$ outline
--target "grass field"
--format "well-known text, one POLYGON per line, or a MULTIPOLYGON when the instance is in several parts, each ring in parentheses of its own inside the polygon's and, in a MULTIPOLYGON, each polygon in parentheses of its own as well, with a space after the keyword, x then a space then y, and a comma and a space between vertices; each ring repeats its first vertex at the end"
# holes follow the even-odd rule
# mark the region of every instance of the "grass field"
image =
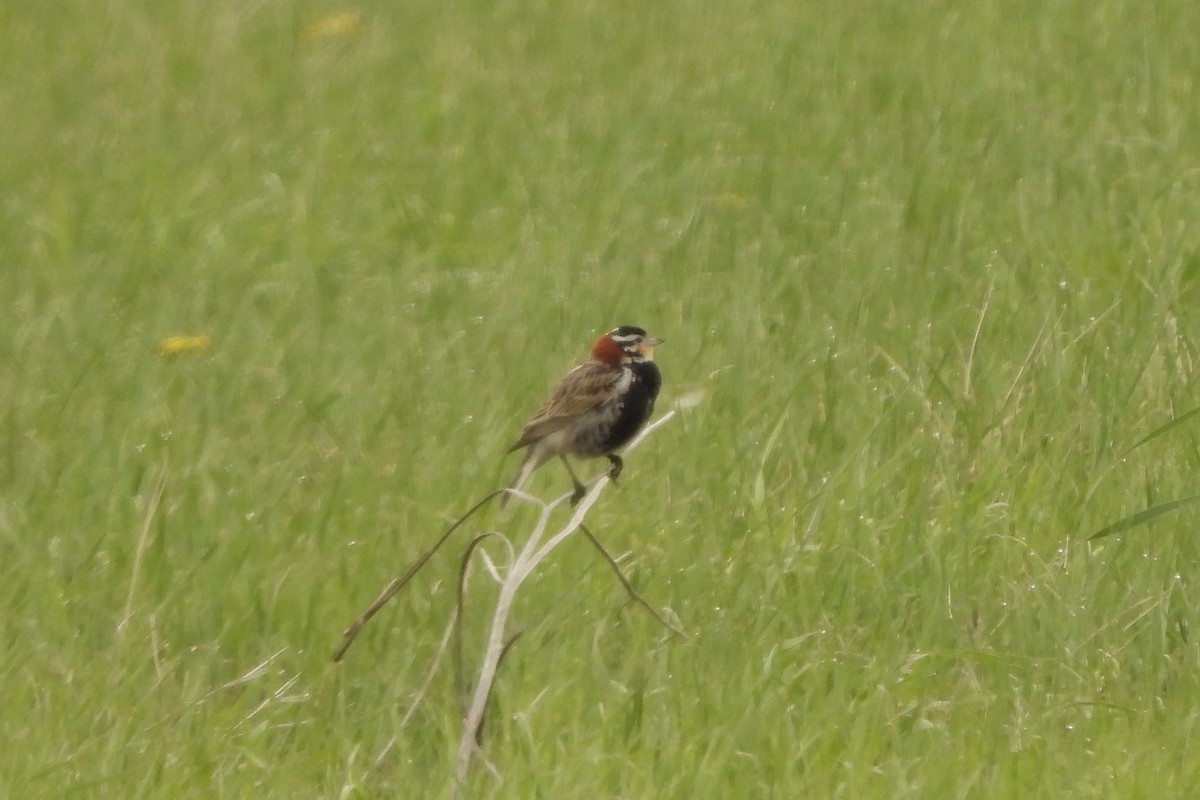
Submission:
MULTIPOLYGON (((450 791, 460 714, 453 669, 443 668, 410 715, 452 608, 459 548, 443 553, 367 627, 343 664, 329 662, 343 627, 454 518, 516 468, 503 452, 550 384, 609 326, 636 322, 662 335, 663 407, 704 395, 640 446, 588 519, 649 602, 676 615, 691 636, 676 640, 633 605, 586 541, 568 541, 525 588, 514 617, 524 634, 503 664, 481 761, 465 794, 499 798, 1186 798, 1200 786, 1200 510, 1189 506, 1095 543, 1089 534, 1140 511, 1200 492, 1200 418, 1159 430, 1200 403, 1200 6, 1191 0, 683 2, 208 2, 13 0, 0 6, 0 728, 0 796, 16 798, 445 797, 450 791), (161 353, 166 338, 208 336, 207 345, 161 353)), ((476 568, 467 605, 468 658, 475 659, 495 590, 476 568)), ((526 511, 469 525, 521 537, 533 515, 526 511)), ((548 496, 566 488, 561 471, 546 469, 531 488, 548 496)))

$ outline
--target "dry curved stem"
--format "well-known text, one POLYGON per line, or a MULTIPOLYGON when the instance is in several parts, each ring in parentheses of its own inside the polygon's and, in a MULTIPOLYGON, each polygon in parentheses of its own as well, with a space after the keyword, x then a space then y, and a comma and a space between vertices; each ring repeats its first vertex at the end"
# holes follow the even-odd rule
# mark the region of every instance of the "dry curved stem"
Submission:
POLYGON ((581 523, 579 528, 605 559, 633 602, 637 603, 653 616, 661 625, 671 631, 673 636, 678 636, 684 639, 689 638, 683 630, 668 621, 635 590, 623 573, 616 561, 587 526, 581 523))
POLYGON ((139 580, 143 559, 150 537, 150 531, 162 499, 167 481, 168 464, 164 461, 154 490, 146 507, 140 527, 124 610, 117 630, 117 634, 123 634, 133 615, 132 611, 139 580))
MULTIPOLYGON (((467 547, 461 560, 458 586, 457 603, 437 648, 434 658, 427 671, 425 678, 399 724, 401 728, 406 727, 427 693, 449 646, 453 643, 457 679, 460 697, 466 695, 462 685, 462 660, 461 631, 466 575, 470 557, 478 546, 486 539, 492 536, 501 536, 496 532, 486 532, 475 537, 467 547)), ((374 759, 371 769, 377 769, 396 743, 397 737, 393 735, 374 759)))
POLYGON ((487 503, 508 490, 502 489, 489 493, 449 527, 431 548, 421 555, 404 574, 390 582, 379 595, 344 631, 342 642, 332 657, 333 661, 340 662, 358 634, 368 621, 410 581, 415 575, 440 549, 454 532, 487 503))
MULTIPOLYGON (((581 529, 607 561, 632 599, 644 607, 665 627, 686 638, 682 630, 669 623, 633 589, 616 562, 584 524, 584 518, 612 478, 610 472, 605 472, 589 483, 581 499, 573 491, 546 503, 521 491, 502 489, 492 492, 479 501, 457 520, 400 576, 390 582, 376 598, 345 630, 341 644, 332 657, 335 662, 340 661, 366 623, 414 577, 445 544, 453 533, 490 501, 501 495, 509 495, 540 507, 540 513, 531 533, 504 573, 488 633, 478 676, 463 718, 463 726, 455 772, 453 795, 461 795, 472 759, 480 750, 487 711, 500 665, 522 633, 505 636, 506 623, 519 587, 551 552, 577 530, 581 529), (566 523, 545 541, 551 515, 565 502, 572 502, 572 511, 566 523)), ((477 536, 467 545, 460 562, 456 607, 437 659, 446 651, 447 636, 452 639, 460 674, 458 685, 461 694, 465 683, 461 676, 462 653, 461 630, 467 574, 471 557, 484 539, 497 534, 491 531, 477 536)), ((651 433, 676 414, 673 409, 645 428, 624 450, 631 452, 651 433)), ((377 759, 381 759, 394 743, 390 742, 377 759)))
MULTIPOLYGON (((503 661, 519 638, 523 635, 524 631, 520 630, 511 635, 505 643, 500 653, 497 668, 502 665, 503 661)), ((486 723, 488 706, 485 701, 484 712, 479 720, 478 727, 475 732, 474 736, 476 747, 481 747, 483 743, 483 734, 486 723)), ((489 692, 489 700, 491 696, 494 692, 489 692)))
MULTIPOLYGON (((509 568, 501 585, 487 638, 478 678, 464 721, 455 770, 454 796, 459 796, 464 788, 472 757, 479 749, 478 737, 501 659, 511 643, 504 635, 508 617, 519 588, 537 566, 560 544, 583 525, 584 518, 610 480, 606 472, 595 481, 573 509, 568 521, 543 543, 552 513, 563 503, 573 499, 573 493, 565 494, 550 502, 541 504, 541 511, 532 531, 509 568)), ((631 452, 651 433, 675 415, 673 410, 643 429, 624 451, 631 452)))
POLYGON ((455 661, 457 694, 465 705, 466 695, 466 688, 464 674, 464 664, 462 640, 462 620, 464 612, 466 582, 471 557, 478 546, 489 537, 501 535, 496 532, 485 532, 475 537, 468 545, 461 558, 458 579, 455 610, 453 618, 454 654, 455 661))

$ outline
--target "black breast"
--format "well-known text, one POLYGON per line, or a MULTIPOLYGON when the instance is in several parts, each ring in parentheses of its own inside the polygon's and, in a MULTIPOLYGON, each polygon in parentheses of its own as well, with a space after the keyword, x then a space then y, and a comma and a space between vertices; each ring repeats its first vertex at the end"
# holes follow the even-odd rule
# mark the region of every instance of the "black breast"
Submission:
POLYGON ((661 387, 661 373, 653 361, 643 361, 630 364, 634 376, 611 428, 605 450, 609 452, 618 449, 628 443, 644 425, 653 413, 654 403, 661 387))

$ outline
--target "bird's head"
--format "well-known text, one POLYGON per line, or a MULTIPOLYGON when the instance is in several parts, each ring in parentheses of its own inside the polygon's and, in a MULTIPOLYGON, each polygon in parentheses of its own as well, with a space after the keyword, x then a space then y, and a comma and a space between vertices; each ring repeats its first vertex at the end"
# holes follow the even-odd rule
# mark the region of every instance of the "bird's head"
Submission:
POLYGON ((591 358, 611 364, 618 364, 653 360, 653 349, 664 341, 660 338, 650 335, 642 328, 634 326, 620 326, 601 336, 594 344, 591 353, 591 358))

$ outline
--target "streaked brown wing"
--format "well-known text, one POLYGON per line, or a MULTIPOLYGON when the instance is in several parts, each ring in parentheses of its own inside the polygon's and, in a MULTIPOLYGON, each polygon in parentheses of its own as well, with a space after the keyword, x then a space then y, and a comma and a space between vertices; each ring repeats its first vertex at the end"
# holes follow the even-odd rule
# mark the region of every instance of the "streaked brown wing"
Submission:
POLYGON ((570 371, 552 391, 550 398, 525 426, 519 439, 509 448, 509 452, 526 446, 565 427, 579 416, 597 407, 611 396, 622 375, 622 369, 595 360, 584 362, 570 371))

